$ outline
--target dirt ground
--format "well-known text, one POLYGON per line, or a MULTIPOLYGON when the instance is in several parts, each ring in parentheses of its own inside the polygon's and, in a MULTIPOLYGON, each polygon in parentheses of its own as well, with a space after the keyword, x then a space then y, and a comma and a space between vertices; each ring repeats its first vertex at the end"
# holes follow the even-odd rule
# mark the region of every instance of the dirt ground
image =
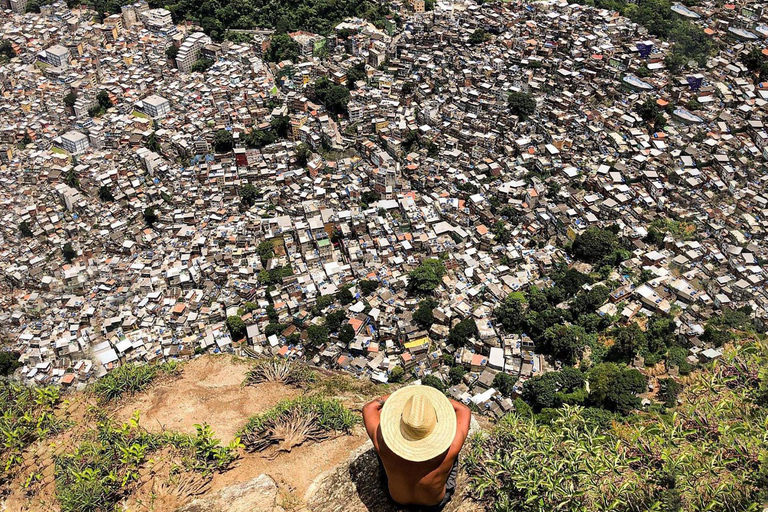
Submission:
POLYGON ((245 363, 237 362, 226 356, 205 356, 194 360, 184 366, 182 375, 178 378, 171 378, 126 401, 115 413, 115 419, 120 422, 127 422, 136 410, 141 414, 140 424, 150 431, 168 430, 189 433, 195 432, 194 424, 206 422, 211 425, 217 437, 225 443, 229 442, 244 425, 249 417, 272 407, 282 400, 302 395, 302 390, 276 383, 264 383, 257 386, 241 386, 249 366, 245 363))
MULTIPOLYGON (((241 386, 249 365, 223 356, 204 356, 185 364, 181 375, 168 377, 139 394, 124 400, 111 410, 107 409, 118 423, 128 422, 135 411, 140 411, 140 425, 150 431, 166 430, 193 433, 195 424, 207 422, 224 445, 234 438, 250 416, 266 411, 282 400, 303 394, 305 390, 276 383, 265 383, 254 386, 241 386)), ((346 460, 350 453, 367 441, 364 429, 358 425, 350 435, 341 436, 319 443, 309 443, 295 448, 289 453, 282 453, 273 459, 260 453, 241 452, 241 456, 228 471, 206 479, 195 473, 171 475, 171 469, 177 462, 167 453, 158 453, 152 457, 152 463, 142 473, 141 485, 123 504, 129 511, 170 512, 197 496, 250 480, 263 473, 270 475, 278 484, 287 509, 301 508, 301 498, 313 480, 319 475, 346 460)), ((11 483, 11 492, 4 502, 0 498, 0 512, 58 512, 53 475, 53 455, 73 450, 88 429, 95 427, 85 414, 90 400, 84 395, 74 395, 65 405, 77 426, 60 435, 29 448, 27 458, 30 466, 11 483), (44 481, 29 493, 22 492, 20 485, 34 467, 44 475, 44 481)), ((359 410, 364 398, 358 389, 338 393, 337 397, 353 410, 359 410)))

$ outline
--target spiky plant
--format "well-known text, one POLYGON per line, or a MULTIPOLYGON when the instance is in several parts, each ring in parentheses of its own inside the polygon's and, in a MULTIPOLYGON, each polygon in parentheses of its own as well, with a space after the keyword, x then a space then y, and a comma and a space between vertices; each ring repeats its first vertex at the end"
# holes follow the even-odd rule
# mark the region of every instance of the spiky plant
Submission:
POLYGON ((342 405, 339 401, 313 397, 302 397, 284 401, 265 413, 251 418, 241 432, 242 441, 248 451, 262 451, 277 444, 276 454, 280 452, 289 452, 295 447, 309 441, 320 442, 338 434, 346 433, 358 422, 358 418, 342 405))
POLYGON ((316 373, 305 364, 283 358, 268 358, 258 360, 248 372, 244 384, 247 385, 252 385, 264 382, 278 382, 290 385, 300 385, 316 381, 316 373))

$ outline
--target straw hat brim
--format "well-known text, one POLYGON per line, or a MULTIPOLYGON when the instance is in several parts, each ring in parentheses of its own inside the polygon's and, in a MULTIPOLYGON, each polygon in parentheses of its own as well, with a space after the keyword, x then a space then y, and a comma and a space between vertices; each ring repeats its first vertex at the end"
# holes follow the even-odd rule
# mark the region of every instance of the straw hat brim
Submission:
POLYGON ((380 427, 382 436, 386 446, 403 459, 414 462, 423 462, 436 457, 447 451, 455 438, 457 427, 456 415, 452 405, 446 396, 435 388, 421 385, 412 385, 400 389, 393 393, 385 402, 380 417, 380 427), (410 439, 401 431, 401 418, 406 402, 413 396, 418 394, 423 395, 434 407, 437 421, 434 430, 424 438, 419 440, 410 439))

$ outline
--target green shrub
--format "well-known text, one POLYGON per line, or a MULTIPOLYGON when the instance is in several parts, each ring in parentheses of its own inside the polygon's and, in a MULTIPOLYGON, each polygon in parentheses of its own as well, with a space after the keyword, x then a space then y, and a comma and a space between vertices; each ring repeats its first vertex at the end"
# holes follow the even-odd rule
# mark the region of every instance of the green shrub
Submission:
POLYGON ((176 374, 180 372, 180 366, 178 362, 170 361, 159 364, 139 364, 131 363, 120 366, 97 381, 93 387, 93 392, 103 401, 111 401, 119 398, 126 393, 130 395, 141 391, 150 385, 159 374, 176 374))

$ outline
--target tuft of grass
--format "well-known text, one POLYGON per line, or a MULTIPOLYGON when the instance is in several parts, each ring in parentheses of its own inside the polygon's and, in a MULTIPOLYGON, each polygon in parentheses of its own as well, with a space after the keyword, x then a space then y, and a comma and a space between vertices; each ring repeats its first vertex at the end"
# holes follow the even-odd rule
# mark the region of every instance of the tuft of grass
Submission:
POLYGON ((243 443, 248 451, 262 451, 273 445, 278 445, 278 452, 287 451, 308 441, 322 441, 337 433, 348 433, 360 419, 337 400, 311 396, 282 401, 265 413, 251 417, 241 432, 243 443))
POLYGON ((279 382, 290 385, 299 385, 316 382, 318 375, 305 364, 283 358, 268 358, 257 361, 251 370, 247 373, 244 385, 252 385, 264 382, 279 382))
POLYGON ((126 394, 131 395, 141 391, 148 387, 157 376, 163 374, 172 376, 181 372, 181 364, 175 361, 170 361, 159 364, 149 365, 143 365, 132 363, 121 366, 112 371, 97 381, 93 387, 93 391, 102 401, 106 402, 115 400, 126 394))

